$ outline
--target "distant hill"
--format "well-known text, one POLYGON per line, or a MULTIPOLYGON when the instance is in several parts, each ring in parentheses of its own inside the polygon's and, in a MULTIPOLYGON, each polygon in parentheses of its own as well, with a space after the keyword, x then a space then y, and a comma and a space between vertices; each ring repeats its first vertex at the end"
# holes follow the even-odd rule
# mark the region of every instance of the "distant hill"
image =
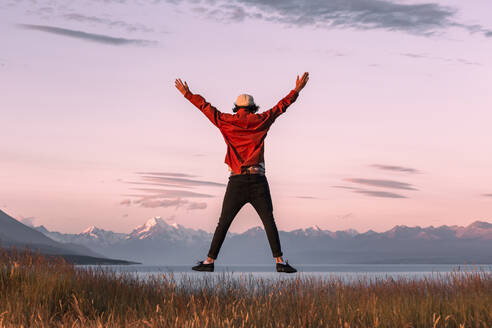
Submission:
MULTIPOLYGON (((279 231, 283 250, 285 257, 294 263, 305 264, 352 263, 419 263, 492 264, 492 224, 482 221, 476 221, 467 226, 411 227, 399 225, 385 232, 376 232, 372 230, 362 233, 352 229, 337 231, 323 230, 316 226, 289 231, 279 231)), ((78 234, 65 234, 58 232, 51 232, 42 226, 35 228, 47 236, 61 242, 76 242, 108 257, 125 258, 149 264, 190 264, 205 257, 213 235, 205 231, 187 228, 179 224, 169 224, 159 217, 155 217, 136 227, 128 234, 118 233, 97 228, 93 226, 78 234)), ((242 233, 228 233, 218 258, 223 264, 253 264, 272 263, 272 258, 265 232, 262 227, 257 226, 242 233)))
POLYGON ((85 246, 72 243, 65 243, 56 241, 50 238, 43 233, 37 230, 27 226, 16 220, 0 209, 0 247, 5 248, 9 248, 14 247, 18 249, 28 248, 34 251, 38 251, 44 254, 51 255, 61 255, 67 260, 74 263, 95 264, 102 263, 129 264, 129 262, 122 260, 117 260, 109 259, 85 246))

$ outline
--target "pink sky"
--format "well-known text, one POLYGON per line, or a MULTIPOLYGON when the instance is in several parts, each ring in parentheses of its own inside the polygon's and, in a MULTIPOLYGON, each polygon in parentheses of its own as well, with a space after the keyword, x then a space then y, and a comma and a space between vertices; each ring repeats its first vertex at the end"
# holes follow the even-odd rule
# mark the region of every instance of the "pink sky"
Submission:
MULTIPOLYGON (((324 229, 386 230, 395 225, 466 225, 477 219, 492 221, 492 159, 491 144, 492 26, 489 18, 492 7, 491 1, 381 1, 358 12, 361 0, 352 0, 352 9, 338 8, 332 3, 286 0, 285 6, 258 0, 216 1, 162 1, 154 4, 132 1, 89 1, 68 3, 54 0, 49 2, 9 1, 0 3, 0 106, 2 133, 0 140, 0 209, 19 218, 32 218, 34 224, 65 232, 78 232, 91 225, 126 233, 152 216, 161 216, 189 227, 213 231, 219 215, 228 175, 224 159, 226 147, 218 130, 174 88, 174 78, 187 80, 192 92, 199 93, 220 110, 230 113, 238 93, 251 93, 263 111, 269 109, 295 86, 295 76, 309 70, 311 79, 296 102, 273 124, 266 141, 265 157, 277 224, 282 231, 316 225, 324 229), (147 207, 139 200, 153 193, 143 189, 159 189, 160 207, 147 207), (288 9, 290 1, 299 8, 288 9)), ((250 205, 243 207, 230 229, 239 232, 262 223, 250 205)))

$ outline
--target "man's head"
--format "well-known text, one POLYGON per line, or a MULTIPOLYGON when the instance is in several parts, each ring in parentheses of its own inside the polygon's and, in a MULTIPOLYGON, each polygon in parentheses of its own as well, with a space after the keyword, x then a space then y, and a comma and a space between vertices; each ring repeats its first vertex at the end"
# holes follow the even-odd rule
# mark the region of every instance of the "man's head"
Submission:
POLYGON ((250 112, 252 113, 256 113, 259 108, 260 107, 256 105, 252 96, 247 94, 243 94, 239 95, 235 103, 234 102, 235 107, 233 108, 233 112, 236 113, 240 108, 244 108, 250 112))

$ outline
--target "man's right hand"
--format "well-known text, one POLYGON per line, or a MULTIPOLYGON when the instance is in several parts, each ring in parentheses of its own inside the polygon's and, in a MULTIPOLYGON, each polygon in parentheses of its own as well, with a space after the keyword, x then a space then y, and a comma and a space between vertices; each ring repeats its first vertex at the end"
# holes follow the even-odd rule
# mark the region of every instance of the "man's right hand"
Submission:
POLYGON ((301 78, 300 80, 298 75, 297 77, 295 90, 298 92, 302 90, 305 86, 307 82, 309 79, 309 73, 307 72, 305 72, 301 78))
POLYGON ((178 79, 175 80, 175 85, 178 90, 184 95, 188 92, 190 92, 190 90, 185 80, 184 84, 179 77, 178 79))

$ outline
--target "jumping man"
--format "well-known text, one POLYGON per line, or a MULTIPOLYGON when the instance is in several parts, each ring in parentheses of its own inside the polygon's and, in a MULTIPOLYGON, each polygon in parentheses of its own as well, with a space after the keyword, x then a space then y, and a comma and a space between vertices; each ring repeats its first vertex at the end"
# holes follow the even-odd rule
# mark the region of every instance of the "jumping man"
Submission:
POLYGON ((221 132, 227 145, 227 153, 224 161, 228 166, 230 173, 229 179, 224 198, 220 217, 212 240, 207 259, 191 269, 198 271, 214 271, 214 264, 231 223, 241 208, 247 203, 251 203, 262 220, 276 265, 277 271, 291 273, 298 271, 283 260, 278 231, 274 219, 272 202, 268 182, 265 175, 264 154, 264 140, 270 127, 277 117, 283 113, 297 98, 300 92, 305 86, 310 76, 306 71, 300 79, 297 75, 295 88, 272 108, 264 112, 257 114, 258 108, 251 95, 243 94, 239 95, 233 109, 234 114, 224 113, 219 111, 198 94, 193 94, 186 83, 176 78, 175 83, 176 88, 212 122, 221 132))

